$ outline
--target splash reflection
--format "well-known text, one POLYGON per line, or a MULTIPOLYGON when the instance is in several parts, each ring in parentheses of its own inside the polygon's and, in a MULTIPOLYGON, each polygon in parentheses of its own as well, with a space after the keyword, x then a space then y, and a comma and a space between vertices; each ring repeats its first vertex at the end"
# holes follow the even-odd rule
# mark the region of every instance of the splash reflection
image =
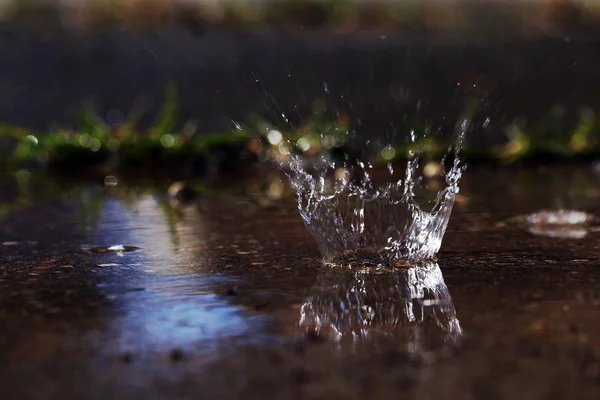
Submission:
POLYGON ((367 341, 372 342, 382 339, 391 339, 405 346, 407 351, 417 353, 431 351, 446 345, 456 345, 461 338, 462 332, 453 302, 438 263, 429 262, 412 268, 379 273, 367 270, 355 271, 329 269, 321 274, 311 290, 311 295, 302 307, 299 327, 302 332, 314 332, 342 344, 354 344, 367 341))

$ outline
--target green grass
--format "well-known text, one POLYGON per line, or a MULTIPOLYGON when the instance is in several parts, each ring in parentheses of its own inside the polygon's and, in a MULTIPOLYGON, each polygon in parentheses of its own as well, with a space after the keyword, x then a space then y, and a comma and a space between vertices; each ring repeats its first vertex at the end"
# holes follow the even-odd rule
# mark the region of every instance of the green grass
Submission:
MULTIPOLYGON (((187 131, 178 131, 179 107, 176 88, 169 85, 165 91, 165 101, 152 127, 142 131, 136 128, 142 114, 134 109, 119 126, 110 126, 95 114, 91 106, 83 107, 75 127, 46 132, 34 132, 21 127, 0 124, 0 144, 8 144, 0 155, 0 170, 16 170, 20 168, 43 168, 71 174, 75 171, 101 170, 107 173, 126 170, 134 173, 146 171, 150 168, 162 169, 168 166, 194 164, 226 149, 227 162, 239 165, 241 159, 272 159, 284 157, 290 152, 304 153, 309 156, 324 152, 340 153, 341 148, 358 144, 365 150, 364 146, 356 141, 348 115, 342 114, 332 117, 322 101, 314 101, 312 114, 301 125, 291 129, 287 126, 275 127, 257 117, 249 117, 247 125, 225 132, 210 134, 199 134, 187 131)), ((565 122, 563 109, 554 108, 535 130, 529 130, 517 121, 506 128, 506 140, 501 146, 483 149, 468 148, 468 142, 461 154, 471 163, 480 161, 505 164, 526 161, 584 161, 600 157, 600 120, 588 109, 582 109, 578 123, 572 128, 565 122)), ((396 162, 406 159, 411 151, 417 151, 426 159, 439 159, 447 153, 452 142, 425 133, 431 130, 413 123, 417 138, 415 143, 394 146, 381 142, 371 144, 367 150, 373 160, 380 163, 396 162)))
MULTIPOLYGON (((564 110, 558 106, 549 111, 543 121, 534 128, 528 129, 519 122, 513 122, 505 128, 506 140, 501 145, 484 148, 469 148, 469 134, 460 155, 471 163, 483 162, 487 163, 508 164, 519 162, 583 162, 600 158, 600 121, 589 108, 585 108, 580 111, 579 122, 571 127, 564 117, 564 110)), ((335 119, 327 118, 321 102, 316 102, 312 115, 303 125, 292 131, 279 127, 283 137, 288 139, 284 151, 304 152, 298 142, 302 138, 311 144, 309 152, 316 153, 330 150, 325 143, 335 143, 334 148, 345 145, 353 141, 352 128, 348 125, 349 116, 342 115, 335 119)), ((392 163, 407 160, 412 152, 417 152, 425 161, 439 160, 447 154, 450 147, 454 145, 454 141, 431 134, 435 129, 417 123, 413 123, 405 129, 415 131, 416 142, 396 145, 381 142, 370 145, 368 151, 371 160, 381 164, 392 163)), ((471 121, 477 109, 477 101, 473 101, 466 108, 464 118, 471 121)), ((257 130, 265 135, 271 128, 263 123, 257 130)), ((281 144, 271 146, 273 153, 281 152, 279 148, 281 144)), ((268 145, 268 139, 262 141, 268 145)), ((364 143, 357 143, 364 148, 364 143)))
POLYGON ((176 131, 179 108, 176 89, 170 85, 165 92, 165 101, 154 123, 148 130, 140 131, 136 127, 142 114, 137 110, 133 110, 121 124, 115 127, 110 126, 95 114, 91 107, 84 107, 78 118, 76 127, 64 128, 49 132, 35 132, 22 127, 0 124, 0 139, 7 143, 8 154, 0 154, 0 170, 12 170, 24 167, 41 167, 59 170, 72 171, 79 168, 92 168, 116 161, 117 165, 109 168, 133 168, 141 162, 147 167, 147 162, 161 163, 185 161, 192 157, 208 156, 212 151, 246 143, 250 137, 249 133, 243 129, 216 134, 199 134, 176 131))

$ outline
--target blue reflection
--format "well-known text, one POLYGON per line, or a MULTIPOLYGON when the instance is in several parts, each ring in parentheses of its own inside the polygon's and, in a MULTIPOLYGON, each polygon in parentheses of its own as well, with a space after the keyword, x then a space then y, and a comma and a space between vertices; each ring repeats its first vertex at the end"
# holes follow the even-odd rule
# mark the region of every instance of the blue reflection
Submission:
POLYGON ((121 252, 93 255, 103 276, 102 283, 98 285, 111 302, 111 313, 116 312, 119 316, 111 319, 107 328, 111 347, 108 351, 157 351, 177 348, 210 347, 230 338, 248 337, 251 333, 257 339, 266 328, 266 318, 252 315, 241 307, 234 306, 223 297, 215 294, 216 290, 232 283, 232 279, 208 273, 206 267, 211 262, 205 250, 208 244, 204 234, 201 215, 194 209, 190 210, 184 219, 174 222, 165 216, 165 210, 154 197, 142 194, 130 205, 112 197, 104 201, 102 215, 91 237, 92 245, 112 246, 119 245, 140 247, 141 251, 133 253, 121 252), (181 240, 173 241, 174 233, 181 240), (100 266, 111 265, 108 269, 100 266))

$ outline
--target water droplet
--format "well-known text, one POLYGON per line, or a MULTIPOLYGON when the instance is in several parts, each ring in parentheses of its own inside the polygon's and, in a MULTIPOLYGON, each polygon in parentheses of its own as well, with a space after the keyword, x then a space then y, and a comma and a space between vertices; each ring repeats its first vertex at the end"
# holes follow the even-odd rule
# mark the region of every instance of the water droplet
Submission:
POLYGON ((412 143, 415 143, 416 141, 416 135, 414 130, 411 130, 410 133, 410 139, 412 143))
POLYGON ((118 182, 118 180, 115 176, 109 175, 105 177, 104 182, 105 186, 109 187, 113 187, 117 186, 118 182))
POLYGON ((160 141, 162 146, 166 148, 168 148, 172 147, 175 143, 176 142, 176 138, 171 134, 165 134, 161 137, 160 141))
POLYGON ((390 145, 387 146, 381 150, 381 155, 384 160, 388 161, 394 158, 396 154, 396 152, 394 148, 390 145))
POLYGON ((307 138, 302 137, 297 140, 296 145, 301 151, 305 152, 310 149, 310 143, 307 138))
POLYGON ((31 143, 35 146, 39 145, 38 144, 38 139, 33 135, 29 135, 25 137, 25 140, 29 141, 31 143))
POLYGON ((280 142, 277 147, 278 151, 281 155, 287 155, 291 152, 290 151, 288 143, 284 142, 280 142))
POLYGON ((282 141, 283 137, 282 133, 276 130, 270 130, 267 135, 267 139, 270 144, 273 145, 277 145, 282 141))
POLYGON ((78 136, 78 142, 82 147, 89 148, 93 145, 93 139, 89 134, 85 133, 78 136))
POLYGON ((101 143, 99 139, 95 138, 94 137, 91 141, 90 145, 88 146, 90 150, 94 152, 98 151, 101 147, 101 143))

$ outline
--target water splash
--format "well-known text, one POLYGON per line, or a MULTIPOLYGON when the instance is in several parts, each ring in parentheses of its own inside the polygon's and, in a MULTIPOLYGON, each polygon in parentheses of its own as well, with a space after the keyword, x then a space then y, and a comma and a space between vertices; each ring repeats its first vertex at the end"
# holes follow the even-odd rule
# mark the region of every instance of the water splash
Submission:
MULTIPOLYGON (((348 157, 343 163, 336 162, 325 154, 311 160, 297 154, 291 154, 289 160, 280 164, 296 191, 299 212, 307 229, 315 239, 326 262, 338 265, 357 264, 399 266, 434 258, 439 250, 459 188, 459 182, 464 169, 458 156, 469 124, 466 118, 459 126, 456 145, 448 151, 453 153, 453 163, 448 171, 444 170, 444 159, 441 165, 441 173, 445 180, 445 187, 437 192, 435 197, 428 201, 416 193, 424 189, 419 163, 421 154, 417 149, 410 152, 403 179, 395 179, 393 166, 388 166, 388 175, 382 184, 371 177, 371 165, 360 160, 351 163, 348 157)), ((416 148, 416 135, 412 131, 410 137, 412 145, 416 148)))
POLYGON ((417 353, 432 351, 449 344, 456 345, 462 336, 462 331, 453 302, 438 263, 426 262, 421 265, 405 269, 376 273, 364 270, 350 272, 334 268, 327 270, 319 276, 311 291, 310 296, 302 306, 299 327, 301 332, 313 332, 340 343, 347 341, 351 344, 388 338, 405 345, 407 351, 417 353))

